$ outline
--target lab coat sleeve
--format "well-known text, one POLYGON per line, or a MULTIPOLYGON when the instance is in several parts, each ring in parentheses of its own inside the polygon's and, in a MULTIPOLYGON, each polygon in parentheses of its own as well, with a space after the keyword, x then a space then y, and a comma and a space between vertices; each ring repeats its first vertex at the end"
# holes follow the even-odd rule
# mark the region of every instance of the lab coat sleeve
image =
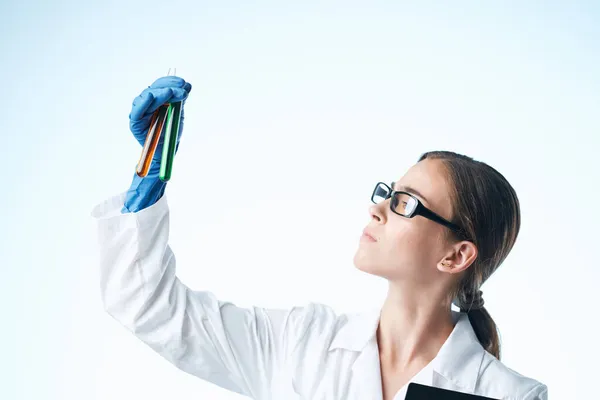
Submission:
MULTIPOLYGON (((268 398, 269 387, 287 354, 291 336, 286 333, 290 320, 303 319, 294 315, 303 311, 299 308, 290 310, 245 309, 219 300, 210 292, 190 290, 175 275, 176 259, 168 243, 169 229, 169 211, 166 194, 162 196, 157 203, 136 213, 121 214, 125 192, 96 205, 91 212, 97 223, 102 302, 107 313, 171 363, 180 369, 223 388, 255 398, 268 398)), ((211 268, 199 266, 209 273, 211 268)))
POLYGON ((532 389, 524 398, 524 400, 548 400, 548 389, 546 385, 541 383, 540 383, 532 389))

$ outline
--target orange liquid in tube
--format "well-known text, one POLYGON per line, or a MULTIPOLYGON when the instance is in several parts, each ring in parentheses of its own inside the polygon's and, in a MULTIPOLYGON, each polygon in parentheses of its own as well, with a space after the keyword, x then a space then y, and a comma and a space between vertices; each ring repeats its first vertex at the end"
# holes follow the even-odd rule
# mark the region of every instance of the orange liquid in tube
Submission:
POLYGON ((169 104, 163 105, 153 114, 148 132, 136 170, 137 175, 142 178, 147 176, 149 170, 162 132, 167 115, 169 104))

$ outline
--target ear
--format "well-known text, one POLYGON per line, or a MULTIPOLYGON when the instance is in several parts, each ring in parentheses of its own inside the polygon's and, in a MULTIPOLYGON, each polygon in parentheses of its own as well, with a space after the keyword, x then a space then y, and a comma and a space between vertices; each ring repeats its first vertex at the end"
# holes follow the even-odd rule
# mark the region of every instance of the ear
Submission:
POLYGON ((437 267, 439 271, 454 274, 461 273, 471 266, 478 256, 478 249, 472 242, 466 241, 462 241, 453 246, 450 252, 438 263, 437 267))

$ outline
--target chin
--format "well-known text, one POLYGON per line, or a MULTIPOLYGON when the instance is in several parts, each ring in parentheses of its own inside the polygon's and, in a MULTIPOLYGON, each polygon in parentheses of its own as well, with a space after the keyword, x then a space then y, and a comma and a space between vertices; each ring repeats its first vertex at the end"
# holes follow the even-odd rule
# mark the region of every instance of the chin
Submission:
POLYGON ((359 270, 364 272, 370 274, 383 277, 385 274, 381 265, 373 260, 365 254, 364 254, 359 250, 355 255, 353 261, 354 266, 359 270))
POLYGON ((389 280, 395 280, 400 279, 409 272, 396 265, 373 259, 373 255, 364 253, 359 249, 354 256, 353 263, 357 269, 363 272, 389 280))

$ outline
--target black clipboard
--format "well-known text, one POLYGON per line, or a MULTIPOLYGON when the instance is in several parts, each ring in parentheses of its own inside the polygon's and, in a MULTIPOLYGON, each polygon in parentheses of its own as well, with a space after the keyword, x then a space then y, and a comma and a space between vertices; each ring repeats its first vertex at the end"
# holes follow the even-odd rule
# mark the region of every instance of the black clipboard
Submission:
POLYGON ((448 390, 414 383, 410 383, 408 386, 407 393, 405 399, 408 400, 498 400, 486 397, 448 390))

